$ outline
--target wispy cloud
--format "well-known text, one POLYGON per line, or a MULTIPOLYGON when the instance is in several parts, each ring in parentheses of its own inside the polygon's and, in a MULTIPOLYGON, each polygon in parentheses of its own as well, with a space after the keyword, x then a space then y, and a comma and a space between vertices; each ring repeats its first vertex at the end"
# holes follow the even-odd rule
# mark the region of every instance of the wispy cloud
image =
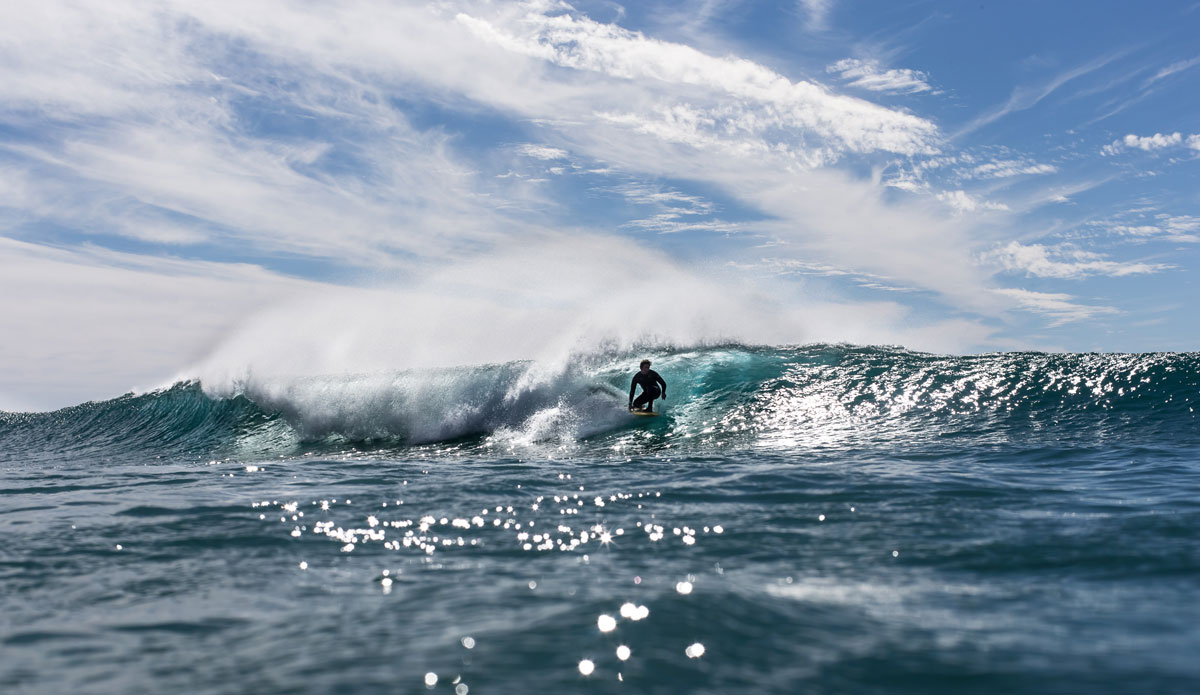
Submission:
POLYGON ((996 263, 1006 271, 1023 273, 1029 276, 1048 278, 1078 279, 1093 275, 1116 277, 1154 273, 1169 269, 1169 265, 1138 262, 1120 262, 1109 260, 1099 254, 1064 245, 1050 247, 1039 244, 1024 245, 1017 242, 1012 242, 985 255, 985 260, 996 263))
POLYGON ((834 0, 798 0, 799 5, 801 6, 806 14, 808 29, 815 30, 823 30, 827 28, 828 24, 828 16, 831 11, 834 4, 834 0))
POLYGON ((1046 293, 1014 288, 1001 288, 993 291, 996 293, 1012 300, 1024 309, 1048 316, 1051 320, 1051 327, 1058 327, 1069 323, 1091 319, 1102 316, 1120 314, 1119 310, 1113 307, 1078 304, 1072 295, 1060 293, 1046 293))
POLYGON ((1158 214, 1149 220, 1145 220, 1140 223, 1119 221, 1096 223, 1099 227, 1108 233, 1133 239, 1140 242, 1156 240, 1180 243, 1200 243, 1200 217, 1158 214))
POLYGON ((1148 86, 1158 81, 1180 72, 1187 70, 1200 63, 1200 56, 1194 58, 1177 61, 1157 71, 1154 75, 1147 79, 1143 86, 1148 86))
POLYGON ((961 190, 956 190, 939 193, 935 197, 956 211, 960 213, 984 210, 999 211, 1008 209, 1008 205, 979 199, 961 190))
POLYGON ((1026 110, 1033 107, 1067 83, 1104 67, 1123 54, 1115 53, 1092 61, 1057 75, 1037 86, 1020 86, 1014 89, 1008 101, 1002 105, 978 116, 953 135, 955 139, 971 133, 1012 113, 1026 110))
POLYGON ((527 144, 523 144, 516 149, 520 154, 537 159, 547 161, 565 159, 569 156, 567 151, 560 148, 551 147, 543 145, 527 144))
POLYGON ((513 53, 543 60, 558 66, 625 81, 647 91, 655 104, 650 110, 630 111, 628 101, 623 108, 602 109, 612 122, 624 122, 638 129, 693 144, 752 138, 769 147, 784 145, 800 151, 806 150, 804 135, 818 137, 828 153, 885 151, 906 154, 931 153, 937 150, 937 127, 928 120, 851 97, 833 94, 819 85, 805 81, 793 81, 761 65, 743 58, 711 56, 685 45, 653 39, 642 34, 571 13, 547 14, 537 4, 526 6, 524 12, 483 17, 462 13, 456 19, 481 39, 513 53), (693 90, 683 93, 666 91, 669 86, 699 87, 710 91, 707 97, 693 90), (789 133, 799 136, 778 141, 789 133))
POLYGON ((850 86, 878 92, 908 94, 934 91, 928 81, 928 77, 924 72, 908 69, 882 69, 878 61, 847 58, 827 66, 827 72, 836 74, 850 86))
POLYGON ((970 178, 991 179, 1006 178, 1024 175, 1042 175, 1054 173, 1058 170, 1054 165, 1041 163, 1041 164, 1018 160, 1002 160, 985 163, 977 166, 968 171, 970 178))
POLYGON ((664 234, 673 234, 685 232, 705 232, 728 233, 741 231, 740 225, 713 217, 717 207, 710 201, 698 196, 686 194, 663 186, 640 183, 629 183, 612 187, 608 190, 619 194, 635 205, 652 207, 656 211, 653 215, 626 222, 623 227, 664 234))
POLYGON ((750 267, 757 269, 765 269, 769 272, 782 275, 793 274, 829 277, 843 277, 852 278, 859 286, 882 291, 895 292, 915 292, 917 288, 898 286, 889 283, 888 278, 847 268, 795 259, 773 258, 763 258, 760 262, 750 267))

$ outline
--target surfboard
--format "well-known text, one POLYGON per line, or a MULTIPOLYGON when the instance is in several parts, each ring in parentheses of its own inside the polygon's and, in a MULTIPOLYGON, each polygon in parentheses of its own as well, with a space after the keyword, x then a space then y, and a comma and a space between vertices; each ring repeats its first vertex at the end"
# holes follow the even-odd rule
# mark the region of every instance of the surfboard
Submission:
POLYGON ((630 414, 641 417, 657 416, 661 414, 658 411, 644 412, 636 410, 629 410, 630 414))

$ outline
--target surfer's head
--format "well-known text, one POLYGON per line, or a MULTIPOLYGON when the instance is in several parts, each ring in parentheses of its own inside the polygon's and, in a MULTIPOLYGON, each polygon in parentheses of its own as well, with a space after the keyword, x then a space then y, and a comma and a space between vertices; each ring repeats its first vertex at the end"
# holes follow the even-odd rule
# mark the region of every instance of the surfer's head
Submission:
POLYGON ((640 369, 644 371, 649 369, 651 362, 647 359, 643 359, 640 364, 640 369))

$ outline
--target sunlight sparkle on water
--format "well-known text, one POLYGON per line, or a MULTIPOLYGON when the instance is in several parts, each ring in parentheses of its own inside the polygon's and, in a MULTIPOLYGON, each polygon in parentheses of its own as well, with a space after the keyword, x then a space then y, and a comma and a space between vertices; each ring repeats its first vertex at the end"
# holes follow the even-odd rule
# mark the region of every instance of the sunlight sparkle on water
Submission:
POLYGON ((591 660, 587 659, 584 659, 579 662, 578 669, 581 674, 585 676, 589 676, 594 672, 595 666, 591 660))
POLYGON ((627 602, 620 607, 620 615, 625 618, 630 620, 637 621, 645 618, 649 616, 649 610, 645 605, 640 606, 627 602))
POLYGON ((616 654, 618 658, 622 661, 628 660, 631 655, 631 650, 628 646, 622 645, 616 649, 616 654))

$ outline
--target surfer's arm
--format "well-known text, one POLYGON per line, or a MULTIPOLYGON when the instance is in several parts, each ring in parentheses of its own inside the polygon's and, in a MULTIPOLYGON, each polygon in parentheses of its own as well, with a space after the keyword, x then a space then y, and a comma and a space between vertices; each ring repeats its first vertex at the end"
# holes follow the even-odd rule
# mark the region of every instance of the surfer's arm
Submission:
POLYGON ((656 374, 656 378, 657 382, 661 385, 661 397, 664 401, 666 398, 667 390, 667 386, 665 380, 661 376, 656 374))
POLYGON ((631 383, 629 394, 629 401, 631 405, 634 398, 637 384, 637 378, 636 374, 631 383))

